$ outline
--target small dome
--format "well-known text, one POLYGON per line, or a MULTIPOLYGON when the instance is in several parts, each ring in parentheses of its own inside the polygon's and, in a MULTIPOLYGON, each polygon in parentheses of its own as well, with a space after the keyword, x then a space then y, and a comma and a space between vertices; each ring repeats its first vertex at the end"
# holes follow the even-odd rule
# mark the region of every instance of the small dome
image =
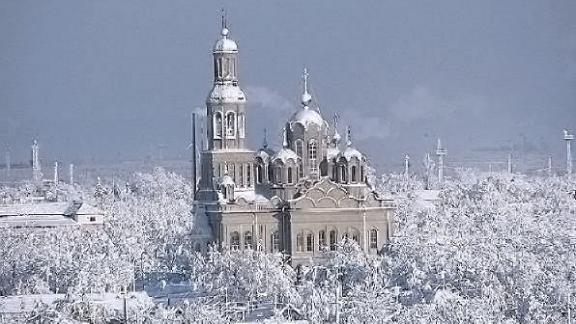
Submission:
POLYGON ((336 157, 337 157, 340 152, 340 150, 336 147, 328 147, 326 156, 327 160, 331 160, 336 157))
POLYGON ((285 163, 290 159, 292 159, 295 163, 298 161, 299 157, 294 151, 286 147, 285 147, 278 151, 272 158, 272 162, 274 162, 278 160, 280 160, 284 163, 285 163))
POLYGON ((299 123, 303 125, 305 129, 310 125, 313 124, 319 127, 323 127, 326 123, 318 112, 314 110, 310 109, 306 106, 300 110, 292 116, 290 123, 291 125, 294 123, 299 123))
POLYGON ((267 148, 260 148, 256 153, 256 157, 257 157, 261 158, 264 163, 267 163, 270 159, 275 153, 271 149, 267 148))
POLYGON ((225 186, 232 185, 230 186, 235 186, 235 184, 233 180, 230 176, 226 174, 220 179, 219 184, 225 186))
POLYGON ((347 146, 346 149, 339 154, 338 153, 338 158, 344 157, 347 161, 349 161, 353 158, 357 158, 359 160, 364 160, 364 158, 363 154, 353 147, 351 146, 347 146))
POLYGON ((238 47, 235 41, 232 40, 227 37, 229 33, 229 31, 227 28, 223 28, 221 32, 221 36, 223 36, 218 40, 217 40, 213 48, 214 53, 215 52, 236 52, 238 51, 238 47))
POLYGON ((223 101, 230 102, 246 102, 246 97, 243 91, 238 86, 229 84, 215 84, 207 98, 207 102, 210 103, 210 102, 219 103, 223 101))
POLYGON ((301 97, 301 103, 305 106, 309 106, 312 100, 312 96, 307 92, 304 92, 301 97))

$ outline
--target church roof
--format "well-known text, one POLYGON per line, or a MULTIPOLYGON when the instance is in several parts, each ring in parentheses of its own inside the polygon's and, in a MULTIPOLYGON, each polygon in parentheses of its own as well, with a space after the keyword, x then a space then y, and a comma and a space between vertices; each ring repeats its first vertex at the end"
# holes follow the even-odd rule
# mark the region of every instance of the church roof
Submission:
POLYGON ((235 41, 227 37, 229 33, 228 29, 224 27, 221 32, 221 38, 217 40, 213 48, 214 53, 215 52, 236 52, 238 51, 238 47, 235 41))
POLYGON ((290 159, 291 159, 295 162, 297 162, 299 158, 299 156, 292 150, 286 147, 283 147, 282 149, 275 154, 272 158, 272 162, 275 162, 276 160, 280 160, 284 163, 285 163, 290 159))
POLYGON ((306 129, 311 125, 315 125, 322 128, 326 123, 320 114, 316 110, 310 109, 307 105, 292 116, 290 123, 290 125, 295 123, 299 123, 306 129))
POLYGON ((338 154, 338 158, 343 157, 348 161, 349 161, 353 158, 357 158, 359 160, 365 159, 362 153, 353 147, 351 146, 347 146, 346 149, 338 154))

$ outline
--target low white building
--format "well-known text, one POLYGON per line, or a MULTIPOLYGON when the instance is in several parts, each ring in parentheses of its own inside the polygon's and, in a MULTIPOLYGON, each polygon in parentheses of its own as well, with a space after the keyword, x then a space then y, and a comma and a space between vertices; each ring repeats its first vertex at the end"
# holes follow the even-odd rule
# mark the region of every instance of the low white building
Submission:
POLYGON ((86 226, 95 225, 103 225, 104 221, 104 213, 100 209, 78 201, 70 202, 45 202, 35 203, 15 204, 0 206, 0 226, 6 226, 18 228, 43 227, 77 226, 82 225, 86 226))

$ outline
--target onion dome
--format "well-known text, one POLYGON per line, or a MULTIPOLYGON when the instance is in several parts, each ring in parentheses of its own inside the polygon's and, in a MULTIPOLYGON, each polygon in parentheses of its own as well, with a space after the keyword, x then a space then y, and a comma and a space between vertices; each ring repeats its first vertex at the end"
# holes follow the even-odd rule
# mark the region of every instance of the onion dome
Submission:
POLYGON ((350 127, 348 127, 347 132, 347 146, 343 151, 338 154, 338 159, 343 157, 344 158, 348 161, 349 161, 354 158, 355 158, 361 161, 366 159, 362 153, 352 146, 351 132, 350 127))
POLYGON ((246 102, 246 96, 242 90, 238 86, 234 85, 218 84, 214 84, 214 86, 210 92, 207 99, 207 103, 233 102, 246 102))
POLYGON ((275 153, 273 150, 268 147, 268 145, 266 135, 266 129, 264 129, 264 137, 262 146, 256 153, 256 157, 258 157, 265 163, 269 163, 270 159, 275 153))
POLYGON ((293 125, 295 123, 299 123, 306 129, 311 125, 315 125, 319 127, 323 127, 327 124, 322 117, 318 111, 309 108, 312 101, 312 97, 308 91, 308 74, 307 69, 304 69, 303 79, 304 89, 301 99, 302 109, 297 112, 291 117, 290 121, 290 125, 293 125))
POLYGON ((221 38, 217 40, 213 48, 213 52, 218 53, 234 53, 238 52, 238 47, 235 41, 231 39, 228 38, 229 30, 229 29, 224 26, 221 31, 221 38))
POLYGON ((297 163, 299 156, 292 150, 288 147, 286 129, 285 127, 283 130, 283 148, 273 155, 272 159, 272 163, 276 162, 278 160, 283 161, 281 162, 285 164, 288 160, 293 160, 294 163, 297 163))

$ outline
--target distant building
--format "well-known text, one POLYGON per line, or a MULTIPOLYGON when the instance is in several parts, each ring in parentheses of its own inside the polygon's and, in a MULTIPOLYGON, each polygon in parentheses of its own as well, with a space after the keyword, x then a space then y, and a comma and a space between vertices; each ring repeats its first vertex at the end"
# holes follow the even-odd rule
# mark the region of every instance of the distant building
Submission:
POLYGON ((292 262, 303 263, 323 255, 322 251, 336 249, 336 244, 343 238, 355 239, 366 252, 378 253, 389 239, 395 206, 393 200, 379 197, 367 180, 368 166, 366 156, 354 147, 349 128, 343 144, 334 122, 332 127, 325 121, 308 90, 308 75, 305 70, 301 107, 295 107, 295 112, 285 125, 282 148, 276 151, 264 144, 257 152, 246 147, 247 98, 238 84, 238 46, 230 37, 225 24, 213 49, 214 83, 207 99, 207 129, 208 148, 201 153, 201 177, 196 195, 195 213, 206 216, 212 231, 213 240, 233 249, 248 249, 257 248, 273 252, 281 251, 291 256, 292 262))
POLYGON ((5 226, 13 228, 46 228, 68 226, 85 226, 102 225, 104 222, 104 215, 102 211, 95 207, 77 202, 41 202, 37 203, 13 204, 0 206, 0 227, 5 226))

